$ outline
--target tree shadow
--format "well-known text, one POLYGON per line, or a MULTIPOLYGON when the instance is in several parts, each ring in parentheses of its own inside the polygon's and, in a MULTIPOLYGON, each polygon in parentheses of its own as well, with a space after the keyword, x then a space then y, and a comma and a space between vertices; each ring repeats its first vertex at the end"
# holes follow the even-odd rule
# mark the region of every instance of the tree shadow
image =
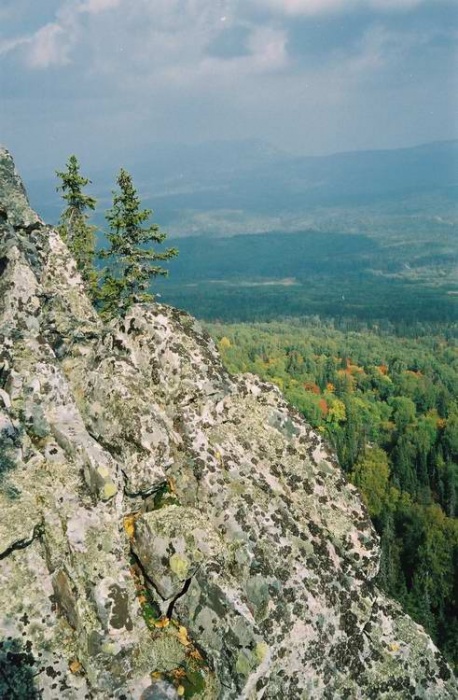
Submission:
POLYGON ((36 689, 34 681, 35 669, 35 660, 33 655, 30 650, 30 642, 24 646, 21 640, 10 638, 0 640, 0 700, 37 700, 41 697, 41 693, 36 689))

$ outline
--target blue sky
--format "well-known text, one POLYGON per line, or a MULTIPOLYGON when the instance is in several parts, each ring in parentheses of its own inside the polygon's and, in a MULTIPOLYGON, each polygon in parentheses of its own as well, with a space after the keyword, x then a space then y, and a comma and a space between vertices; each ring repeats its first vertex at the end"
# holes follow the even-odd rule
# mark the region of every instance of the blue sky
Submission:
POLYGON ((149 144, 160 141, 193 143, 197 141, 260 138, 280 148, 306 155, 360 149, 397 147, 457 137, 457 4, 448 0, 2 0, 0 11, 0 139, 28 171, 61 166, 69 153, 75 152, 88 166, 116 163, 124 151, 146 151, 149 144))

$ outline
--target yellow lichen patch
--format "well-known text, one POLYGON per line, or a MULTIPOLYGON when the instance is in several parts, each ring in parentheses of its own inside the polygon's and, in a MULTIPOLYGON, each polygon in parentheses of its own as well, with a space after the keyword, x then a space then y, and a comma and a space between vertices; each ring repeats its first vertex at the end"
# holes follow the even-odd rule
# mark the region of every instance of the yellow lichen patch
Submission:
POLYGON ((186 556, 176 553, 171 556, 169 560, 169 564, 170 568, 176 575, 179 579, 184 580, 187 578, 190 567, 190 561, 186 556))
POLYGON ((72 674, 77 674, 81 672, 82 670, 82 666, 80 662, 76 659, 75 659, 70 662, 69 666, 69 670, 70 670, 72 674))
POLYGON ((162 618, 156 621, 155 620, 154 626, 159 629, 167 628, 170 623, 170 619, 166 617, 162 617, 162 618))
POLYGON ((390 643, 388 647, 389 651, 393 652, 397 652, 400 650, 400 646, 399 643, 393 642, 394 643, 390 643))
POLYGON ((179 685, 177 689, 177 694, 179 697, 183 697, 185 693, 185 688, 183 685, 179 685))
POLYGON ((105 501, 109 500, 117 494, 117 488, 116 486, 113 482, 109 481, 111 482, 106 482, 100 492, 100 496, 101 500, 105 501))
POLYGON ((188 636, 188 632, 186 628, 183 626, 179 626, 177 634, 177 638, 180 643, 185 646, 189 646, 192 643, 188 636))
POLYGON ((135 532, 135 521, 138 519, 139 515, 138 513, 134 513, 124 517, 123 524, 127 535, 130 539, 134 536, 135 532))
POLYGON ((255 651, 255 656, 258 662, 262 663, 266 657, 269 651, 269 648, 267 644, 263 642, 259 642, 261 643, 256 644, 255 651))

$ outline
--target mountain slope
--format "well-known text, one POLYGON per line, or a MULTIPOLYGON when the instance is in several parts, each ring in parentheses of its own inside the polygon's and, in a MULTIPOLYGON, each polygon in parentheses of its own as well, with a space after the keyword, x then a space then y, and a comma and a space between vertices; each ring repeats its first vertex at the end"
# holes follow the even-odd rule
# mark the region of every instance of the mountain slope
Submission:
POLYGON ((152 698, 195 697, 213 699, 300 697, 327 698, 457 698, 456 684, 447 665, 424 631, 372 584, 379 564, 378 541, 356 490, 345 482, 335 461, 320 438, 282 398, 277 389, 249 375, 235 379, 224 370, 212 342, 192 317, 164 305, 136 306, 123 318, 103 326, 87 300, 73 260, 56 232, 42 223, 30 208, 8 152, 0 152, 0 406, 1 472, 0 505, 3 516, 0 526, 0 696, 11 698, 152 698))

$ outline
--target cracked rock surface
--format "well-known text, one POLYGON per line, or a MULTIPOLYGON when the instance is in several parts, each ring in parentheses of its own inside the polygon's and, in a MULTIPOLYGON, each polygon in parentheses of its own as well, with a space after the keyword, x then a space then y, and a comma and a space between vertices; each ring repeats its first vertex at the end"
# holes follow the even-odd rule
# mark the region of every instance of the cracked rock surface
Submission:
POLYGON ((278 390, 252 376, 233 378, 223 369, 213 343, 193 318, 182 312, 159 304, 135 306, 124 318, 103 325, 86 297, 74 262, 58 234, 33 214, 8 151, 0 150, 0 698, 97 699, 141 700, 182 697, 214 699, 457 699, 456 681, 428 635, 373 585, 379 562, 379 543, 356 490, 348 484, 320 438, 284 400, 278 390))

